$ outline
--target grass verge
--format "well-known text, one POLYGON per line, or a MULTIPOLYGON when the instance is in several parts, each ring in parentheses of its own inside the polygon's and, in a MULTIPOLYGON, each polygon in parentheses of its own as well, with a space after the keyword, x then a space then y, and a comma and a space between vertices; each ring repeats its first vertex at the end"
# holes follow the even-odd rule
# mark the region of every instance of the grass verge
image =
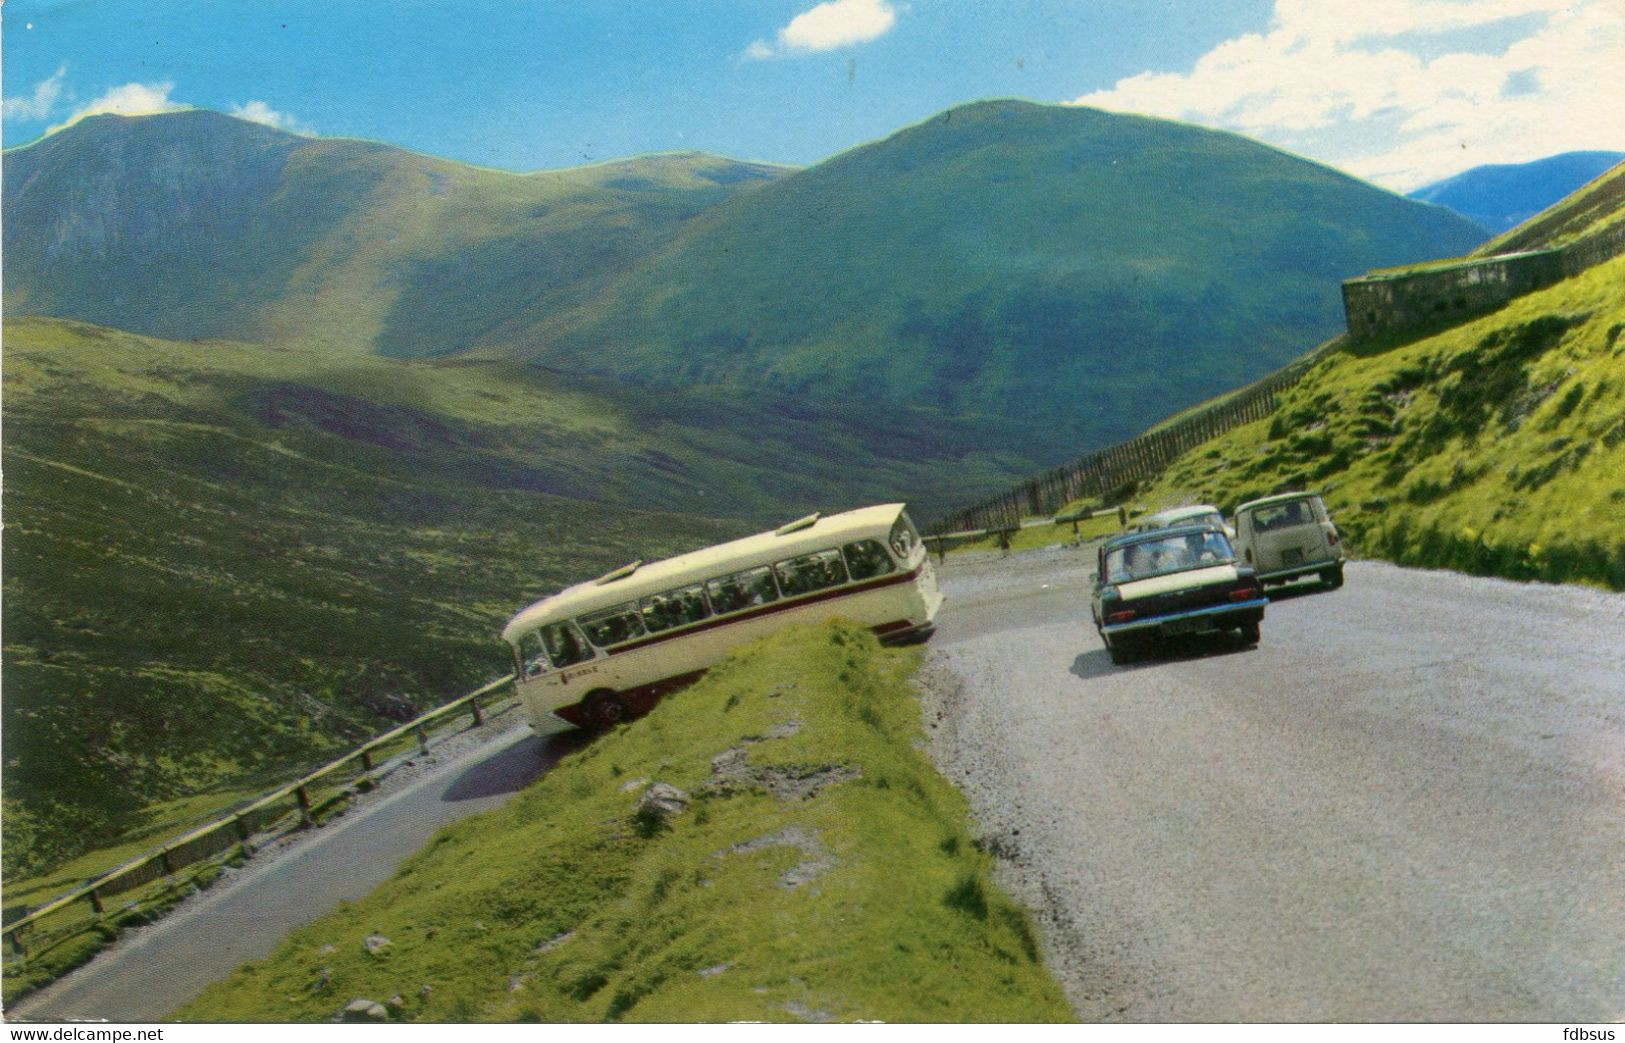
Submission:
POLYGON ((376 893, 292 934, 269 959, 243 967, 176 1014, 185 1021, 328 1021, 358 997, 375 1000, 397 1021, 802 1021, 975 1022, 1071 1020, 1072 1012, 1044 967, 1029 919, 991 883, 992 858, 972 838, 965 801, 922 754, 917 700, 908 684, 919 650, 884 650, 862 628, 836 623, 788 630, 731 657, 698 684, 570 757, 502 809, 449 827, 376 893), (659 782, 687 793, 687 807, 665 819, 637 814, 640 800, 659 782))

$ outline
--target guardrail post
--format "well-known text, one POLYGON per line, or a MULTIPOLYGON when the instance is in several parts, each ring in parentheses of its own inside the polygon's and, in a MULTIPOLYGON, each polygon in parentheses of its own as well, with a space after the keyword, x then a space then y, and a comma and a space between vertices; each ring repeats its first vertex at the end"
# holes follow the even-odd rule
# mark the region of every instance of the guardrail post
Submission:
POLYGON ((14 930, 7 933, 7 938, 15 954, 20 958, 26 958, 28 954, 27 947, 22 939, 22 930, 14 930))
POLYGON ((99 917, 105 915, 105 908, 99 893, 98 889, 93 889, 87 893, 87 898, 96 916, 99 917))
POLYGON ((483 726, 484 722, 483 712, 477 698, 470 698, 470 709, 474 728, 483 726))
POLYGON ((420 724, 415 728, 415 733, 420 745, 421 752, 426 756, 429 752, 429 745, 426 730, 424 726, 420 724))
POLYGON ((158 856, 160 867, 166 876, 173 876, 174 870, 171 862, 169 850, 167 848, 160 851, 158 856))
POLYGON ((302 825, 308 827, 314 825, 314 819, 312 814, 310 798, 306 786, 300 784, 295 792, 299 807, 302 825))
POLYGON ((364 772, 370 772, 374 766, 371 751, 370 749, 363 749, 360 753, 360 759, 364 772))

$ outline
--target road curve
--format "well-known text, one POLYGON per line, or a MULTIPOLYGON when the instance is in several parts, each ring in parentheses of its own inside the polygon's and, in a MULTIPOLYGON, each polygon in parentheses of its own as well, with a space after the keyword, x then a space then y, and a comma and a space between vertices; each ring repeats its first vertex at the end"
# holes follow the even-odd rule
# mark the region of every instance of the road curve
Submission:
POLYGON ((501 805, 582 741, 575 734, 538 738, 526 723, 489 721, 490 736, 470 734, 419 760, 422 773, 319 829, 301 834, 292 848, 273 857, 264 856, 152 926, 136 931, 96 959, 6 1010, 7 1021, 107 1021, 132 1023, 160 1021, 246 961, 265 957, 293 929, 330 912, 343 901, 359 900, 392 876, 403 859, 421 849, 438 830, 456 820, 501 805))
POLYGON ((936 759, 969 796, 990 848, 1005 859, 1003 879, 1044 922, 1048 959, 1085 1020, 1148 1022, 1596 1022, 1625 1017, 1625 596, 1580 588, 1520 584, 1355 562, 1341 591, 1281 595, 1268 608, 1258 648, 1195 639, 1164 658, 1116 668, 1088 622, 1088 553, 1055 549, 1026 555, 950 560, 941 574, 948 600, 921 680, 936 759))

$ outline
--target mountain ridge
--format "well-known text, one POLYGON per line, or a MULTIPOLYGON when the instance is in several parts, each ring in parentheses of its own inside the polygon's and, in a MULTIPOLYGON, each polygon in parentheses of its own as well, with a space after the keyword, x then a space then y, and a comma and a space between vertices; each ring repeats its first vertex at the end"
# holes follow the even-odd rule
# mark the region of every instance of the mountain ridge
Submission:
POLYGON ((1565 197, 1625 159, 1625 153, 1593 150, 1567 152, 1524 163, 1480 165, 1410 192, 1407 197, 1444 206, 1476 222, 1495 235, 1500 236, 1565 197))
POLYGON ((1167 121, 1025 102, 989 101, 958 107, 804 170, 677 152, 529 174, 486 171, 368 141, 303 138, 203 111, 138 118, 98 117, 6 155, 7 310, 73 318, 168 339, 225 338, 394 356, 511 358, 659 386, 705 384, 868 402, 881 409, 915 405, 994 418, 1022 414, 1059 429, 1057 441, 1106 441, 1267 370, 1321 339, 1338 320, 1333 280, 1376 265, 1464 251, 1481 236, 1474 226, 1245 138, 1167 121), (1129 356, 1168 375, 1150 391, 1121 364, 1129 356))

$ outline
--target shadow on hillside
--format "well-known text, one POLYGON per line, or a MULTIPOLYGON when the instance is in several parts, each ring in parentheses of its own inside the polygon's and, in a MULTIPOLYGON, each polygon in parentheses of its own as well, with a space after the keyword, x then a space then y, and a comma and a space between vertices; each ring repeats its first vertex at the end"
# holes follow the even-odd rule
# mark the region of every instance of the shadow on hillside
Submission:
POLYGON ((593 736, 583 731, 575 730, 543 737, 531 734, 493 753, 465 771, 448 786, 440 798, 446 802, 457 802, 498 796, 517 792, 542 775, 567 754, 581 748, 593 736))

